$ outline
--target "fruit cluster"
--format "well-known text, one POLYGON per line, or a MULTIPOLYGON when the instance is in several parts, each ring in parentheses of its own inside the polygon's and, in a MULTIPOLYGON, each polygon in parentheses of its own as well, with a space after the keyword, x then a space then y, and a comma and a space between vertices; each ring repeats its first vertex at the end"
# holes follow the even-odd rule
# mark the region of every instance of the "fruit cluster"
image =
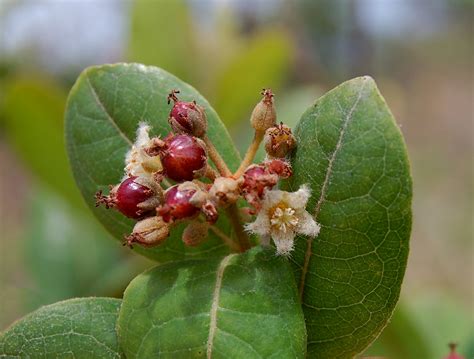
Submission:
MULTIPOLYGON (((257 214, 257 220, 247 226, 247 230, 260 234, 263 242, 269 242, 268 235, 273 238, 278 247, 278 237, 285 234, 291 243, 281 253, 285 253, 292 249, 294 233, 298 232, 315 235, 319 228, 315 222, 310 225, 302 219, 301 203, 289 208, 289 196, 284 203, 275 203, 271 209, 264 206, 267 201, 282 191, 273 190, 280 179, 290 177, 293 173, 287 157, 297 144, 290 128, 282 123, 277 124, 272 90, 267 89, 262 92, 263 98, 252 111, 251 124, 255 131, 254 139, 237 171, 232 174, 207 135, 207 120, 205 110, 194 101, 190 102, 180 101, 178 97, 179 91, 173 90, 168 97, 168 104, 173 103, 168 119, 172 132, 163 139, 149 136, 150 127, 142 122, 138 128, 136 141, 126 157, 125 176, 120 184, 111 187, 109 195, 103 195, 102 191, 96 192, 96 204, 116 209, 126 216, 138 220, 132 233, 125 238, 124 245, 156 246, 166 240, 175 224, 185 221, 188 223, 182 238, 186 245, 195 246, 207 238, 209 229, 214 230, 233 250, 242 251, 248 249, 249 243, 246 231, 242 223, 242 218, 250 219, 257 214), (213 226, 222 210, 227 211, 237 239, 230 238, 213 226), (265 160, 257 165, 252 163, 262 140, 267 155, 265 160), (239 208, 235 205, 240 198, 245 199, 249 206, 239 208), (266 222, 259 226, 258 220, 266 222), (293 234, 290 239, 288 233, 293 234)), ((302 204, 306 205, 307 199, 302 198, 302 204)))

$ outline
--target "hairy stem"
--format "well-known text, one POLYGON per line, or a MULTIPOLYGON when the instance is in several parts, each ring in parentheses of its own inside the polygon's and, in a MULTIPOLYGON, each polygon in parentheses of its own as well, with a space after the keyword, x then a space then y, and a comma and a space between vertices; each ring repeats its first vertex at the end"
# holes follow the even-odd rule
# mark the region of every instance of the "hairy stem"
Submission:
POLYGON ((261 131, 256 131, 254 137, 254 138, 247 151, 243 160, 240 165, 238 169, 233 176, 235 178, 239 178, 244 172, 248 166, 252 164, 253 161, 257 151, 264 137, 265 132, 261 131))
POLYGON ((241 252, 245 252, 246 250, 250 248, 250 242, 247 234, 243 226, 240 215, 239 210, 236 204, 232 204, 226 209, 228 216, 235 231, 237 239, 239 243, 241 252))
POLYGON ((205 143, 206 144, 208 153, 211 159, 215 165, 221 176, 228 177, 232 176, 232 174, 227 165, 222 158, 211 141, 207 136, 205 136, 202 138, 205 143))

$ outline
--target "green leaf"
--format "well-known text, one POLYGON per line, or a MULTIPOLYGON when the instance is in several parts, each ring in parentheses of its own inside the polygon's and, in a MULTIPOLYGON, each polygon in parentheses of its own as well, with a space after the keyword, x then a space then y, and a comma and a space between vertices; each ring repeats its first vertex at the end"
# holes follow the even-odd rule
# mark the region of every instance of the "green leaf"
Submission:
POLYGON ((120 306, 121 300, 109 298, 83 298, 69 300, 43 307, 15 323, 6 331, 0 335, 0 358, 95 358, 99 359, 112 358, 123 358, 118 345, 115 327, 120 306))
POLYGON ((292 159, 294 175, 286 187, 293 190, 306 183, 310 185, 313 194, 307 208, 322 226, 319 236, 315 240, 298 237, 292 261, 302 301, 308 334, 308 354, 315 358, 350 358, 364 350, 378 335, 387 323, 397 302, 406 265, 411 224, 411 180, 406 150, 401 133, 374 82, 370 77, 360 77, 344 83, 321 98, 303 116, 295 132, 299 146, 292 159))
MULTIPOLYGON (((236 169, 239 162, 239 156, 231 141, 229 134, 208 102, 193 88, 162 69, 135 64, 116 64, 88 68, 81 74, 69 95, 66 112, 66 136, 68 153, 76 181, 87 203, 99 220, 116 237, 122 241, 123 235, 132 232, 133 222, 114 210, 107 210, 103 207, 96 208, 94 204, 94 193, 100 189, 108 191, 108 185, 119 183, 123 175, 124 159, 126 153, 135 139, 135 133, 139 122, 146 121, 152 126, 152 135, 166 136, 170 131, 167 119, 171 107, 166 100, 167 94, 173 89, 181 89, 180 98, 188 101, 195 100, 206 109, 209 124, 208 135, 231 169, 236 169)), ((185 247, 181 240, 183 226, 179 226, 164 244, 157 247, 146 249, 135 245, 136 251, 149 257, 163 262, 191 256, 195 258, 227 254, 228 250, 221 240, 212 234, 206 242, 195 248, 185 247)), ((229 234, 230 228, 222 215, 217 224, 225 233, 229 234)))
POLYGON ((256 247, 243 254, 232 254, 218 260, 189 260, 162 265, 148 271, 134 279, 125 292, 117 327, 120 344, 128 358, 194 358, 201 357, 224 358, 304 358, 306 337, 303 317, 290 267, 286 260, 275 256, 273 250, 266 250, 256 247))

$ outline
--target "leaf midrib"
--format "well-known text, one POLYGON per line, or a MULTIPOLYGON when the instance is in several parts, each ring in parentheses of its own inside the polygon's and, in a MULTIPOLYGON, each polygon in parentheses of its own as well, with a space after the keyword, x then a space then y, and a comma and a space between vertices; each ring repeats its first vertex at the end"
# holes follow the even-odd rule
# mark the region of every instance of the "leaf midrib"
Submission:
POLYGON ((85 78, 91 90, 91 92, 97 104, 100 108, 106 115, 107 118, 114 128, 118 133, 125 141, 128 145, 130 147, 134 146, 132 141, 120 128, 117 123, 113 118, 101 100, 97 92, 92 83, 88 74, 86 74, 85 78))
MULTIPOLYGON (((332 173, 333 166, 337 156, 343 145, 343 138, 349 124, 353 118, 353 114, 359 103, 368 78, 364 78, 364 81, 360 87, 357 97, 348 114, 347 114, 339 134, 338 141, 329 161, 324 180, 321 189, 321 193, 315 208, 313 217, 317 221, 322 205, 324 202, 332 173)), ((301 274, 299 289, 300 300, 303 302, 303 297, 306 281, 306 277, 311 259, 313 254, 312 249, 312 244, 315 238, 309 237, 307 239, 307 247, 305 253, 305 258, 301 274)))
POLYGON ((218 267, 216 275, 216 282, 214 288, 211 307, 210 316, 210 323, 208 339, 207 344, 207 358, 210 359, 212 358, 213 343, 217 327, 217 313, 219 308, 219 304, 220 294, 224 272, 230 261, 236 254, 230 254, 222 259, 218 267))

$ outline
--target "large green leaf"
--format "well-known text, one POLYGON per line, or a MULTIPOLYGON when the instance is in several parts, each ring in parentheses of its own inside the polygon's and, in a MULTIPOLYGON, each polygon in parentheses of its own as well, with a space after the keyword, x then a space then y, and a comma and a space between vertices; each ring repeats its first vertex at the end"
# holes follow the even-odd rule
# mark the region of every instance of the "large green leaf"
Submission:
POLYGON ((275 256, 273 250, 264 250, 257 247, 243 254, 231 254, 220 260, 190 260, 160 265, 135 278, 125 292, 117 326, 120 344, 128 358, 194 358, 201 357, 224 358, 304 358, 306 337, 303 317, 290 267, 286 260, 275 256))
POLYGON ((69 300, 43 307, 15 323, 6 331, 0 335, 0 358, 95 358, 99 359, 112 358, 124 358, 119 349, 115 328, 121 300, 109 298, 83 298, 69 300))
POLYGON ((293 190, 306 182, 311 186, 312 194, 308 209, 322 226, 320 235, 315 239, 298 238, 295 252, 292 259, 305 315, 308 334, 308 354, 315 358, 349 358, 362 351, 375 339, 386 324, 397 302, 406 265, 411 224, 411 180, 406 150, 400 131, 371 77, 360 77, 344 83, 321 98, 303 116, 295 132, 298 142, 298 148, 292 159, 294 175, 286 187, 293 190))
MULTIPOLYGON (((134 222, 114 211, 94 207, 94 193, 100 189, 107 190, 109 184, 119 183, 123 173, 125 155, 133 142, 139 122, 145 121, 152 125, 152 135, 167 135, 170 130, 167 119, 170 108, 166 100, 167 94, 173 89, 181 89, 180 97, 184 100, 195 100, 206 108, 209 124, 208 135, 232 170, 238 166, 239 157, 224 126, 206 100, 192 87, 162 69, 135 64, 116 64, 88 68, 80 76, 69 95, 66 112, 66 135, 68 152, 76 181, 87 203, 97 217, 113 235, 122 241, 123 235, 131 231, 134 222)), ((225 254, 228 250, 221 240, 211 234, 206 242, 195 248, 185 247, 180 239, 183 226, 180 226, 164 244, 154 248, 145 249, 135 245, 137 251, 153 259, 164 261, 183 258, 187 256, 199 257, 225 254)), ((228 234, 230 229, 222 215, 217 225, 228 234)))

